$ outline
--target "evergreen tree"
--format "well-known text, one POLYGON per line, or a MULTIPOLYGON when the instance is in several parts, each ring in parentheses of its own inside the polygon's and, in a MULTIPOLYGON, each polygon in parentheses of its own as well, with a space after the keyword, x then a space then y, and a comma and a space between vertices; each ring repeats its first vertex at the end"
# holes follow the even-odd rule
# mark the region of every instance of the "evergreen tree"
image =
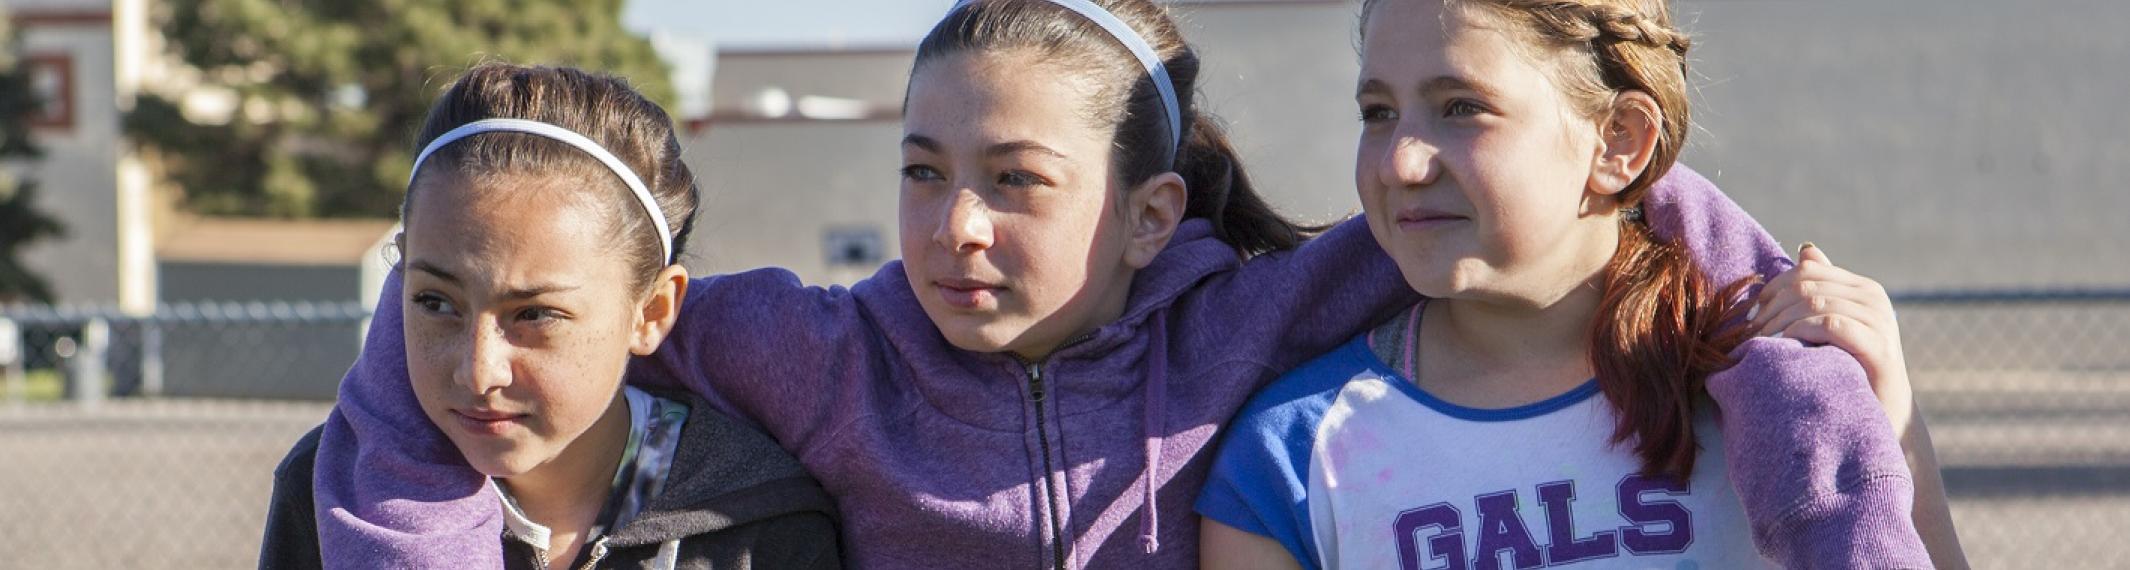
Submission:
POLYGON ((578 66, 621 75, 658 102, 672 103, 667 71, 647 40, 624 31, 619 23, 622 0, 162 0, 157 18, 173 50, 188 64, 201 70, 208 88, 228 89, 239 101, 228 122, 203 125, 188 119, 179 102, 144 93, 126 119, 128 135, 152 151, 167 178, 184 190, 184 207, 203 214, 284 217, 388 217, 394 215, 413 156, 409 146, 426 108, 459 71, 485 60, 578 66))

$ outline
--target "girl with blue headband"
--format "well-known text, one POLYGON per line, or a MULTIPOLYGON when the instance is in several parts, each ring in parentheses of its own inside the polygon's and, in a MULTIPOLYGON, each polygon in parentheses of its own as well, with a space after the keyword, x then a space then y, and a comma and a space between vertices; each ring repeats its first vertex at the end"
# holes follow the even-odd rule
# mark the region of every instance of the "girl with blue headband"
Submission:
MULTIPOLYGON (((1195 105, 1199 63, 1161 7, 1143 0, 982 0, 957 6, 919 44, 905 105, 900 211, 902 258, 848 289, 805 287, 788 271, 769 269, 693 281, 670 343, 632 369, 634 381, 687 388, 760 425, 819 478, 841 508, 845 559, 863 567, 1189 567, 1198 557, 1192 501, 1207 475, 1211 445, 1248 395, 1273 377, 1418 301, 1361 221, 1322 232, 1281 219, 1256 193, 1220 130, 1195 105)), ((348 378, 322 441, 318 465, 340 475, 319 481, 318 514, 329 561, 341 553, 385 553, 399 566, 493 566, 494 502, 461 460, 435 450, 439 436, 421 426, 405 393, 404 344, 374 335, 348 378)), ((1670 206, 1650 208, 1654 221, 1716 220, 1727 230, 1686 236, 1695 256, 1780 257, 1761 232, 1708 182, 1681 169, 1652 188, 1670 206)), ((375 319, 382 327, 401 318, 387 303, 375 319)), ((404 295, 394 280, 385 295, 404 295)))

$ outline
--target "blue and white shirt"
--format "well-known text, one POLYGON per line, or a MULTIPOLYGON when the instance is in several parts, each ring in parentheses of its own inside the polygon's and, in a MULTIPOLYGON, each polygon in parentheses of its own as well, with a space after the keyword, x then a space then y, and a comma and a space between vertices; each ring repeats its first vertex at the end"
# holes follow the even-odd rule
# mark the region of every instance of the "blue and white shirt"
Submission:
POLYGON ((1196 506, 1201 514, 1225 525, 1278 540, 1305 568, 1624 568, 1717 569, 1774 567, 1755 551, 1741 503, 1729 482, 1711 404, 1702 406, 1695 431, 1701 447, 1690 481, 1637 475, 1641 463, 1628 447, 1609 444, 1618 416, 1593 382, 1544 401, 1508 409, 1479 409, 1459 406, 1432 396, 1382 362, 1369 348, 1365 336, 1292 371, 1255 396, 1232 424, 1196 506))

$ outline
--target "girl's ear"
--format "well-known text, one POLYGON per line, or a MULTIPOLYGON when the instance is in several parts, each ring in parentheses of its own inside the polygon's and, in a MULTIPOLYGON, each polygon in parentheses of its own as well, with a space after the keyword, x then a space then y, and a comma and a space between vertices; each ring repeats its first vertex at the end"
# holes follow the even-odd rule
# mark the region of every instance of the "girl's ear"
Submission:
POLYGON ((1663 132, 1663 115, 1655 100, 1647 94, 1639 91, 1628 91, 1617 94, 1598 125, 1599 142, 1587 187, 1601 195, 1615 195, 1623 191, 1646 170, 1654 157, 1656 145, 1663 132))
POLYGON ((1126 206, 1126 222, 1130 233, 1124 260, 1134 269, 1143 269, 1151 264, 1156 256, 1165 248, 1180 223, 1186 207, 1187 191, 1184 181, 1178 173, 1164 172, 1148 179, 1128 194, 1126 206))
POLYGON ((633 326, 630 353, 640 356, 650 355, 660 346, 677 321, 689 280, 689 275, 683 266, 676 264, 665 268, 654 278, 650 288, 639 306, 638 317, 633 326))

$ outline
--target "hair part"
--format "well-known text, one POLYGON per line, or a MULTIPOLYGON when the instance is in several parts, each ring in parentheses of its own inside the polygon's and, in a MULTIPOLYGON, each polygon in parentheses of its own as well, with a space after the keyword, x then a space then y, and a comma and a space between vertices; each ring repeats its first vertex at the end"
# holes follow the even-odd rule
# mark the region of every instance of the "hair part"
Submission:
MULTIPOLYGON (((449 144, 430 155, 413 178, 418 183, 425 174, 445 172, 470 182, 493 181, 513 176, 568 177, 581 180, 608 212, 619 253, 632 270, 633 287, 643 289, 661 270, 680 259, 699 205, 699 189, 681 154, 672 121, 665 112, 619 77, 575 68, 486 63, 470 68, 433 103, 414 144, 417 151, 451 130, 474 121, 495 118, 523 119, 556 125, 590 138, 630 168, 641 180, 662 210, 671 233, 672 258, 661 258, 662 246, 651 218, 624 183, 600 161, 568 144, 529 134, 506 132, 481 133, 449 144)), ((417 184, 410 183, 401 212, 403 220, 411 220, 417 184)))
MULTIPOLYGON (((1611 441, 1616 445, 1632 441, 1644 473, 1689 478, 1699 450, 1693 431, 1696 409, 1708 376, 1733 364, 1728 354, 1749 337, 1742 324, 1743 294, 1757 279, 1750 278, 1719 288, 1713 285, 1678 241, 1657 239, 1644 221, 1621 216, 1620 245, 1604 270, 1602 298, 1590 331, 1590 355, 1600 389, 1620 413, 1611 441)), ((1659 130, 1652 157, 1644 171, 1616 196, 1621 208, 1639 207, 1650 190, 1676 163, 1691 126, 1685 68, 1692 39, 1671 24, 1667 0, 1439 0, 1464 17, 1501 28, 1547 70, 1580 116, 1595 121, 1609 121, 1618 94, 1638 91, 1655 100, 1659 130)), ((1385 0, 1365 0, 1361 14, 1364 31, 1369 13, 1385 0)))
POLYGON ((1141 63, 1122 43, 1093 21, 1052 2, 1029 0, 976 0, 958 7, 934 27, 919 44, 912 72, 948 54, 1032 50, 1057 69, 1096 78, 1097 89, 1082 106, 1082 112, 1095 128, 1113 130, 1111 178, 1132 186, 1165 172, 1176 172, 1184 181, 1187 193, 1184 217, 1211 220, 1217 237, 1235 248, 1239 257, 1292 248, 1325 228, 1293 222, 1278 213, 1256 190, 1223 128, 1196 105, 1196 84, 1201 62, 1165 9, 1147 0, 1091 0, 1131 27, 1163 61, 1176 95, 1182 136, 1180 144, 1171 139, 1167 115, 1160 95, 1141 63))

